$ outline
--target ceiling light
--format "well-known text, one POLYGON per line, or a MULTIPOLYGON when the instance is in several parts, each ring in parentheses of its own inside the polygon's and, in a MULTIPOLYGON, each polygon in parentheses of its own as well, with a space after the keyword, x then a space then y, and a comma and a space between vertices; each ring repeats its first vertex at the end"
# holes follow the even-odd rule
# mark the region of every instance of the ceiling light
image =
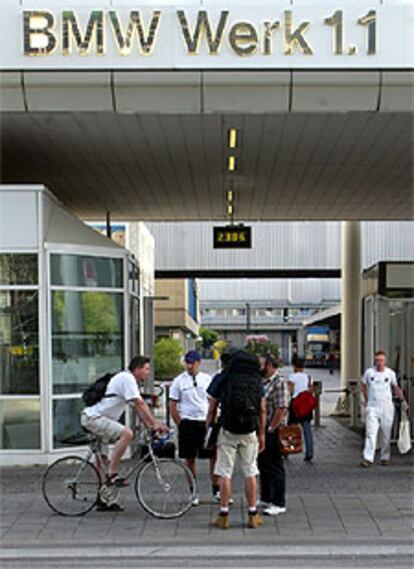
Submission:
POLYGON ((232 190, 229 190, 227 193, 227 200, 229 203, 233 202, 234 195, 232 190))
POLYGON ((233 205, 229 204, 227 207, 227 214, 230 216, 232 216, 234 211, 233 205))
POLYGON ((228 170, 231 172, 235 171, 237 166, 236 157, 232 155, 231 154, 228 158, 228 170))
POLYGON ((237 131, 235 128, 231 128, 229 131, 228 136, 229 134, 229 140, 228 142, 229 148, 233 149, 237 147, 237 131))

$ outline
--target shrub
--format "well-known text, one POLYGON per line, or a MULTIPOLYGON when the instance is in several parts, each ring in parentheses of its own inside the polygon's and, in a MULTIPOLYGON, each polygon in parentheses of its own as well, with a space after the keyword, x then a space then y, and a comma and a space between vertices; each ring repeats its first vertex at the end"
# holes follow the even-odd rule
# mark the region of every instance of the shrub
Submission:
POLYGON ((155 343, 154 353, 155 378, 162 381, 173 379, 177 375, 183 371, 182 358, 184 351, 183 347, 177 339, 171 338, 162 338, 155 343))

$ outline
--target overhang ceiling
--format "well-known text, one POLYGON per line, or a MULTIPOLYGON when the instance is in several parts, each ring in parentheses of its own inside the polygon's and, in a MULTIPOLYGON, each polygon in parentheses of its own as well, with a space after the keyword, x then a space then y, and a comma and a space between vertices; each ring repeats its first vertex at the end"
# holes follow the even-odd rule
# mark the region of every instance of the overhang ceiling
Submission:
POLYGON ((78 215, 86 219, 101 219, 108 209, 116 220, 224 220, 226 210, 225 190, 234 185, 236 220, 273 220, 412 219, 414 210, 413 169, 413 114, 408 112, 297 113, 226 115, 205 114, 177 115, 126 114, 110 112, 29 112, 9 112, 1 114, 2 160, 2 183, 43 183, 78 215), (239 131, 238 170, 233 174, 226 174, 227 130, 235 126, 239 131))

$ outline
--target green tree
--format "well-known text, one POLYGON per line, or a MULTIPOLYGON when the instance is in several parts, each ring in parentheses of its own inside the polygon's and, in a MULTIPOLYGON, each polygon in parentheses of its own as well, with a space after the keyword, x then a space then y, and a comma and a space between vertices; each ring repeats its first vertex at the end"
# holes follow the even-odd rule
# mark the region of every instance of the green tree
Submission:
POLYGON ((214 343, 219 339, 219 333, 216 331, 208 328, 202 327, 201 326, 199 333, 199 334, 201 338, 201 342, 202 348, 206 349, 207 350, 213 347, 214 343))
POLYGON ((154 349, 155 376, 157 380, 169 380, 173 378, 178 374, 183 371, 183 366, 181 362, 181 359, 184 353, 184 350, 181 344, 177 339, 171 338, 162 338, 156 342, 154 349))

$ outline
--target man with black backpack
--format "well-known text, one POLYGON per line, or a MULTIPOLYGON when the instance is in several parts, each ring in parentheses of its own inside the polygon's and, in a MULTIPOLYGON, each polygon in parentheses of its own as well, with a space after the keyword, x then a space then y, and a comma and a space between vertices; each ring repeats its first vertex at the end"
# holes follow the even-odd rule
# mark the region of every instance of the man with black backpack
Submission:
MULTIPOLYGON (((145 427, 161 432, 169 432, 169 427, 156 421, 148 406, 140 395, 138 385, 146 379, 150 372, 150 359, 143 356, 135 356, 131 361, 127 370, 114 374, 107 374, 86 389, 83 396, 86 405, 81 414, 81 424, 85 429, 101 438, 105 442, 116 441, 108 468, 108 483, 120 487, 128 486, 128 481, 118 474, 118 466, 133 437, 132 430, 118 421, 124 412, 126 403, 132 403, 145 427)), ((105 503, 98 504, 99 509, 105 509, 105 503)), ((114 504, 118 511, 122 509, 118 504, 114 504)))
POLYGON ((219 403, 221 407, 221 431, 219 435, 217 459, 215 474, 220 477, 220 491, 221 503, 220 514, 213 522, 213 526, 222 529, 227 529, 229 525, 229 501, 231 494, 231 481, 236 458, 239 455, 245 479, 245 489, 248 506, 248 526, 253 529, 260 526, 264 523, 257 511, 256 503, 257 499, 257 483, 256 478, 258 474, 257 461, 258 453, 264 450, 266 409, 261 379, 259 362, 256 356, 241 350, 232 356, 225 373, 221 375, 221 380, 213 382, 207 391, 210 397, 208 421, 212 422, 215 418, 219 403))

